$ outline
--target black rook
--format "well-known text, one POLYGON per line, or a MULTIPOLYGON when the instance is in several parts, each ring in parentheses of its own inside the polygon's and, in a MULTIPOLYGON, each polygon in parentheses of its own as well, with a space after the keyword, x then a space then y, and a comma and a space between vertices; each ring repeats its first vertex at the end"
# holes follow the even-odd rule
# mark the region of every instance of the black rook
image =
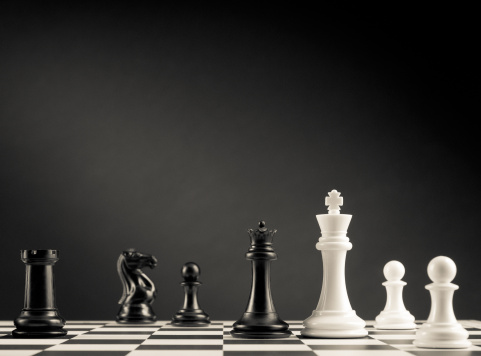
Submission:
POLYGON ((16 328, 12 333, 13 337, 36 338, 41 338, 62 336, 67 334, 67 331, 63 329, 65 321, 59 314, 58 310, 55 303, 55 288, 54 281, 53 266, 58 260, 59 250, 21 250, 21 259, 26 265, 26 278, 24 307, 19 317, 14 322, 16 328))
POLYGON ((280 338, 287 337, 292 334, 288 329, 289 325, 279 318, 275 310, 271 295, 270 280, 270 262, 278 258, 272 247, 273 239, 276 230, 269 231, 265 226, 265 221, 259 223, 259 228, 255 230, 249 229, 248 232, 251 238, 251 247, 246 254, 246 259, 252 261, 252 285, 251 292, 247 308, 241 319, 234 323, 231 335, 235 337, 252 338, 280 338))

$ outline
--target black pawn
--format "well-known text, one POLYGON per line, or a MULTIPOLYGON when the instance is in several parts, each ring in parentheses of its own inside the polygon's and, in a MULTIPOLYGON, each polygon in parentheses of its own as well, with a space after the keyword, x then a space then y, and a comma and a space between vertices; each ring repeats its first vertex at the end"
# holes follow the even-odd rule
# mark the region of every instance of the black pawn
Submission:
POLYGON ((26 265, 26 277, 24 307, 19 317, 14 322, 16 329, 11 332, 14 337, 29 338, 43 338, 63 336, 67 334, 67 331, 63 329, 65 321, 59 314, 58 310, 55 303, 55 294, 53 266, 59 259, 59 250, 21 250, 21 259, 26 265))
POLYGON ((233 328, 230 333, 233 337, 262 339, 260 338, 284 338, 292 334, 288 329, 289 325, 279 318, 274 307, 271 294, 270 281, 270 262, 278 258, 272 247, 273 239, 276 230, 269 231, 265 226, 265 221, 259 221, 259 228, 255 230, 249 229, 248 232, 251 238, 251 247, 246 254, 246 259, 252 261, 252 286, 247 308, 241 319, 234 323, 233 328))
POLYGON ((184 288, 185 295, 183 307, 173 316, 171 324, 177 326, 205 326, 210 324, 209 316, 201 309, 197 299, 198 288, 202 283, 198 281, 200 274, 200 267, 195 263, 189 262, 183 265, 181 273, 184 280, 181 284, 184 288))

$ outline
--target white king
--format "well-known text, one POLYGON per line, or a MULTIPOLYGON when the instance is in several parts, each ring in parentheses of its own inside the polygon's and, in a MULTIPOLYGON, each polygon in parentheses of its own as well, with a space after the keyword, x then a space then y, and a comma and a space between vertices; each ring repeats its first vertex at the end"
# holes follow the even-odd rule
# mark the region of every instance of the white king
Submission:
POLYGON ((323 279, 321 295, 317 308, 313 311, 312 315, 303 322, 304 328, 301 332, 303 336, 322 338, 350 338, 363 337, 368 334, 365 328, 365 321, 358 317, 350 305, 345 282, 345 260, 347 251, 353 248, 346 234, 352 215, 340 214, 340 208, 343 204, 343 199, 338 191, 332 190, 325 199, 329 214, 321 214, 316 216, 321 229, 322 235, 315 247, 322 252, 323 266, 323 279))

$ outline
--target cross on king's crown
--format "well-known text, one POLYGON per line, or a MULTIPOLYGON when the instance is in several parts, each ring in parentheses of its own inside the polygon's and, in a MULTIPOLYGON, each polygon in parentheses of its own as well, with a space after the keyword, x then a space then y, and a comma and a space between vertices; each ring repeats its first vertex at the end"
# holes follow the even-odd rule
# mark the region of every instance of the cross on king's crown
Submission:
POLYGON ((341 193, 334 189, 330 192, 328 193, 328 197, 325 198, 325 205, 329 207, 328 208, 329 214, 339 214, 340 212, 340 208, 343 204, 343 197, 339 197, 341 193))

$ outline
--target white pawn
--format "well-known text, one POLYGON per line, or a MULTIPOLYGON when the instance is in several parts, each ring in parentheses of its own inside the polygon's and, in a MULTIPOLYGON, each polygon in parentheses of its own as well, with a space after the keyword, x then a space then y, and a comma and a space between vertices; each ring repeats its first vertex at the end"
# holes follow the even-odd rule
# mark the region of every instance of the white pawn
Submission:
POLYGON ((386 288, 387 298, 385 308, 376 318, 375 328, 380 329, 388 329, 395 330, 412 329, 416 329, 415 319, 405 307, 403 301, 402 294, 403 288, 407 283, 401 280, 405 273, 405 269, 402 263, 395 261, 390 261, 385 266, 383 270, 386 282, 382 283, 386 288))
POLYGON ((444 256, 439 256, 430 261, 427 269, 429 278, 434 282, 425 286, 430 291, 432 304, 428 320, 418 329, 414 343, 415 346, 425 348, 466 348, 470 346, 472 342, 468 341, 469 334, 456 320, 453 309, 453 294, 459 287, 451 282, 454 278, 456 274, 456 266, 453 260, 444 256))

